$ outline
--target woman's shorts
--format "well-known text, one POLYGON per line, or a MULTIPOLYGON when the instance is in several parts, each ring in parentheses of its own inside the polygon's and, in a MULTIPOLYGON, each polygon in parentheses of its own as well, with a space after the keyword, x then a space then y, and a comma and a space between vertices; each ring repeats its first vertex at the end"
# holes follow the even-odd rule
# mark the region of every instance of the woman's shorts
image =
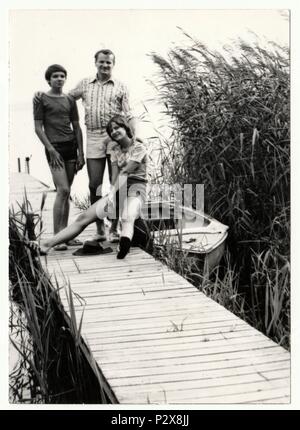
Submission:
POLYGON ((121 185, 119 191, 117 192, 117 196, 119 199, 119 203, 121 207, 124 199, 124 198, 129 197, 136 197, 140 199, 142 203, 144 203, 146 199, 147 193, 147 182, 140 181, 132 178, 127 178, 127 182, 126 183, 121 185))
MULTIPOLYGON (((72 140, 73 141, 54 143, 52 143, 52 145, 55 149, 61 156, 64 161, 68 161, 68 162, 77 160, 77 145, 76 141, 72 140)), ((49 151, 45 150, 48 163, 49 161, 50 163, 50 158, 49 151)))
MULTIPOLYGON (((143 182, 138 180, 132 179, 128 179, 127 184, 123 183, 120 188, 117 192, 115 197, 114 204, 110 204, 107 200, 107 204, 105 206, 105 216, 111 221, 118 218, 123 214, 124 215, 123 210, 126 208, 125 201, 130 197, 138 198, 140 202, 140 209, 141 211, 144 203, 145 203, 147 196, 147 182, 143 182)), ((103 212, 100 217, 96 209, 97 216, 103 220, 103 212)), ((104 199, 107 197, 105 195, 104 199)))
POLYGON ((129 197, 133 197, 138 198, 141 202, 141 208, 146 201, 147 195, 147 183, 140 181, 134 179, 128 178, 127 183, 120 187, 116 194, 116 198, 115 202, 116 204, 114 213, 109 215, 109 219, 114 219, 119 217, 121 213, 124 206, 125 199, 129 197))

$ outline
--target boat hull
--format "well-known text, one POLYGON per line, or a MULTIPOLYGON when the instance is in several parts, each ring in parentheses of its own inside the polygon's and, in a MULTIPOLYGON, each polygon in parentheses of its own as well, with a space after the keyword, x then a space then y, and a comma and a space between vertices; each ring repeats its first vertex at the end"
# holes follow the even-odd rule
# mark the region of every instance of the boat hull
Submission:
POLYGON ((182 206, 177 206, 169 202, 149 202, 143 207, 142 217, 136 220, 133 241, 133 245, 138 245, 151 252, 158 252, 158 250, 166 252, 174 252, 178 253, 182 256, 191 257, 197 262, 202 265, 202 270, 206 270, 210 271, 219 264, 224 253, 228 227, 209 216, 193 209, 182 206))

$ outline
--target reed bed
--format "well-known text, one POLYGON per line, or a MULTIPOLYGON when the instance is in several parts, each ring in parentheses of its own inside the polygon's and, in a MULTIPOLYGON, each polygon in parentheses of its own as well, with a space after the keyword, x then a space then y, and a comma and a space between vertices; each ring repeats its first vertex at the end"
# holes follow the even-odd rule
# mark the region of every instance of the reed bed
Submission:
POLYGON ((10 311, 10 340, 19 356, 17 364, 9 375, 10 391, 10 403, 108 403, 107 398, 95 374, 100 372, 92 361, 88 364, 82 349, 81 328, 82 318, 78 323, 76 319, 72 291, 69 283, 65 286, 69 304, 69 310, 70 318, 66 316, 60 298, 59 287, 55 279, 51 279, 44 270, 37 254, 27 246, 29 240, 36 239, 36 230, 41 234, 42 227, 41 216, 45 200, 43 196, 40 213, 34 214, 25 194, 24 202, 17 212, 10 210, 9 217, 9 235, 10 245, 9 249, 10 311))
MULTIPOLYGON (((185 33, 188 45, 181 47, 173 47, 166 58, 154 53, 150 55, 159 70, 154 83, 164 107, 163 113, 171 119, 172 134, 169 140, 164 139, 161 149, 161 178, 165 182, 183 184, 204 184, 205 194, 205 211, 229 227, 228 248, 230 258, 221 278, 217 277, 220 286, 232 296, 232 283, 237 284, 238 292, 245 300, 241 314, 257 328, 285 347, 289 348, 290 312, 290 145, 289 49, 271 42, 264 48, 258 42, 250 44, 238 39, 234 47, 226 47, 223 52, 212 51, 204 44, 185 33), (228 278, 228 269, 232 275, 228 278)), ((209 295, 217 291, 216 286, 205 290, 209 295)))

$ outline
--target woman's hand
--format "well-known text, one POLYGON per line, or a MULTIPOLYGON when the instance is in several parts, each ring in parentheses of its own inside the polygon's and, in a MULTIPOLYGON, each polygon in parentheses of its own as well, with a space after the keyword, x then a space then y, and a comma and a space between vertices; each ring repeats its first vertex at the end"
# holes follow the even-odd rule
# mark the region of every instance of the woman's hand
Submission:
POLYGON ((62 158, 58 152, 53 148, 48 149, 48 150, 50 158, 49 165, 54 169, 59 169, 64 167, 64 162, 62 158))
POLYGON ((78 171, 82 169, 85 164, 85 160, 83 154, 82 155, 78 155, 76 163, 76 171, 78 171))

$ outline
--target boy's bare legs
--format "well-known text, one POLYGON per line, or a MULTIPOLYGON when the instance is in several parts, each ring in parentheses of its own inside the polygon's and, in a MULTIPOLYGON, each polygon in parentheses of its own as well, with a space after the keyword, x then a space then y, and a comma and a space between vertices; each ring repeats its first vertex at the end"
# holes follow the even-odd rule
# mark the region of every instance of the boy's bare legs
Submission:
MULTIPOLYGON (((65 168, 67 176, 69 187, 71 189, 76 171, 76 161, 65 161, 65 168)), ((69 214, 70 208, 70 198, 68 198, 65 202, 64 215, 64 219, 62 220, 61 227, 64 228, 68 225, 69 214)))
POLYGON ((54 234, 58 233, 61 230, 67 225, 68 206, 69 202, 70 192, 70 186, 68 177, 65 165, 63 167, 54 169, 50 166, 51 171, 54 184, 56 188, 56 196, 53 208, 53 230, 54 234))

